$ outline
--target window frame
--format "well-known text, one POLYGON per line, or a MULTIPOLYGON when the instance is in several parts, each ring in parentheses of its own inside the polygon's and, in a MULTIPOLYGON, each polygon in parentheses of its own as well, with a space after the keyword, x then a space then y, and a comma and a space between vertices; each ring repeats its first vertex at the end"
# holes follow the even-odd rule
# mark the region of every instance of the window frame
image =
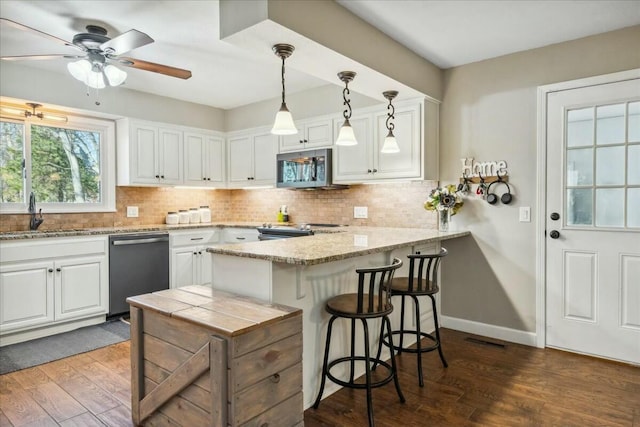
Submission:
POLYGON ((100 147, 101 203, 59 203, 37 202, 37 210, 42 209, 43 213, 81 213, 116 212, 116 186, 115 147, 116 143, 115 136, 115 121, 91 117, 67 115, 67 123, 52 122, 32 117, 17 119, 9 117, 2 117, 2 121, 23 124, 24 128, 23 154, 25 162, 24 170, 27 174, 24 178, 24 200, 20 203, 0 203, 0 214, 17 214, 26 213, 28 209, 28 196, 32 189, 32 174, 31 125, 47 126, 74 130, 96 132, 100 134, 100 147))

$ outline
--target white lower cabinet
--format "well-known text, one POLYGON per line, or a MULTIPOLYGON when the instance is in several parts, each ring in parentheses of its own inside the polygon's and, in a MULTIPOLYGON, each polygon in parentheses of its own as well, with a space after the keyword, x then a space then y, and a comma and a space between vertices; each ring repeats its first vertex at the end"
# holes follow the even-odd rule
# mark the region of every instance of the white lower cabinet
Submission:
POLYGON ((220 234, 220 229, 216 229, 212 228, 207 230, 174 232, 170 233, 170 245, 171 249, 170 266, 170 287, 175 288, 193 285, 202 285, 211 283, 211 255, 205 250, 209 245, 219 242, 220 234))
MULTIPOLYGON (((103 322, 108 309, 108 293, 107 236, 103 237, 76 237, 60 239, 37 239, 27 242, 0 242, 2 257, 0 265, 0 333, 3 337, 3 345, 13 342, 20 342, 20 338, 6 339, 4 336, 40 328, 53 327, 69 322, 68 329, 74 329, 72 321, 97 317, 94 323, 103 322)), ((50 335, 45 330, 25 338, 50 335)))

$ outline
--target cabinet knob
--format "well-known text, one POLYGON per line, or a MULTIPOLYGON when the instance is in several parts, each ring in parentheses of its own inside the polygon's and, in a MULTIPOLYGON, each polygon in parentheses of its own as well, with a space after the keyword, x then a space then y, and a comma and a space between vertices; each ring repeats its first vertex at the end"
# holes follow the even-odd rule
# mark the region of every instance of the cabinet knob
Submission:
POLYGON ((198 251, 198 254, 201 255, 202 255, 202 251, 198 251))
POLYGON ((301 144, 305 142, 303 140, 299 140, 300 145, 301 144))
POLYGON ((204 177, 203 176, 202 180, 206 180, 208 178, 204 177))
POLYGON ((419 255, 422 253, 420 251, 416 251, 415 254, 419 255))
POLYGON ((58 272, 61 272, 61 268, 56 268, 57 273, 58 272))
POLYGON ((277 373, 275 374, 271 377, 271 381, 274 383, 279 383, 280 381, 280 375, 277 373))
POLYGON ((159 179, 161 177, 159 175, 155 175, 155 178, 159 179))
POLYGON ((163 175, 161 175, 161 179, 164 179, 166 177, 163 175))
POLYGON ((372 171, 373 170, 369 169, 368 168, 367 173, 372 173, 372 171))
POLYGON ((193 255, 197 255, 198 254, 195 250, 193 253, 193 255))
POLYGON ((212 180, 210 179, 212 178, 207 178, 208 181, 212 180))
POLYGON ((54 271, 53 268, 49 268, 48 271, 50 273, 54 271))
POLYGON ((377 169, 374 168, 373 171, 373 173, 377 173, 377 169))

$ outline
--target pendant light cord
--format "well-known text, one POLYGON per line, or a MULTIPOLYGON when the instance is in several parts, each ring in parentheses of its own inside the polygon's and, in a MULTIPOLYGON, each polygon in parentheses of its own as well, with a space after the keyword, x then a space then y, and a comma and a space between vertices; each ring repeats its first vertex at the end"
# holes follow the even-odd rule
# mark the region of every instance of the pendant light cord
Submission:
POLYGON ((348 88, 348 81, 345 81, 345 87, 343 90, 343 98, 344 100, 343 105, 346 105, 348 109, 345 109, 343 113, 345 120, 349 120, 352 114, 352 110, 350 105, 350 101, 351 100, 347 99, 347 95, 351 94, 348 88))
POLYGON ((285 105, 285 56, 281 56, 282 62, 281 76, 282 82, 282 105, 285 105))

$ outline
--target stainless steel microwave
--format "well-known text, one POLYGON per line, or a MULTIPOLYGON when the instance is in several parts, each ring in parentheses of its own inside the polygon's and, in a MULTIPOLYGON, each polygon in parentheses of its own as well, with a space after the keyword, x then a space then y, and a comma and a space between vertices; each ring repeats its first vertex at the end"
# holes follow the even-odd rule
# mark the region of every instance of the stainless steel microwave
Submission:
POLYGON ((303 189, 324 188, 340 188, 332 184, 332 150, 329 148, 325 149, 311 150, 296 152, 277 154, 277 188, 283 188, 303 189))

